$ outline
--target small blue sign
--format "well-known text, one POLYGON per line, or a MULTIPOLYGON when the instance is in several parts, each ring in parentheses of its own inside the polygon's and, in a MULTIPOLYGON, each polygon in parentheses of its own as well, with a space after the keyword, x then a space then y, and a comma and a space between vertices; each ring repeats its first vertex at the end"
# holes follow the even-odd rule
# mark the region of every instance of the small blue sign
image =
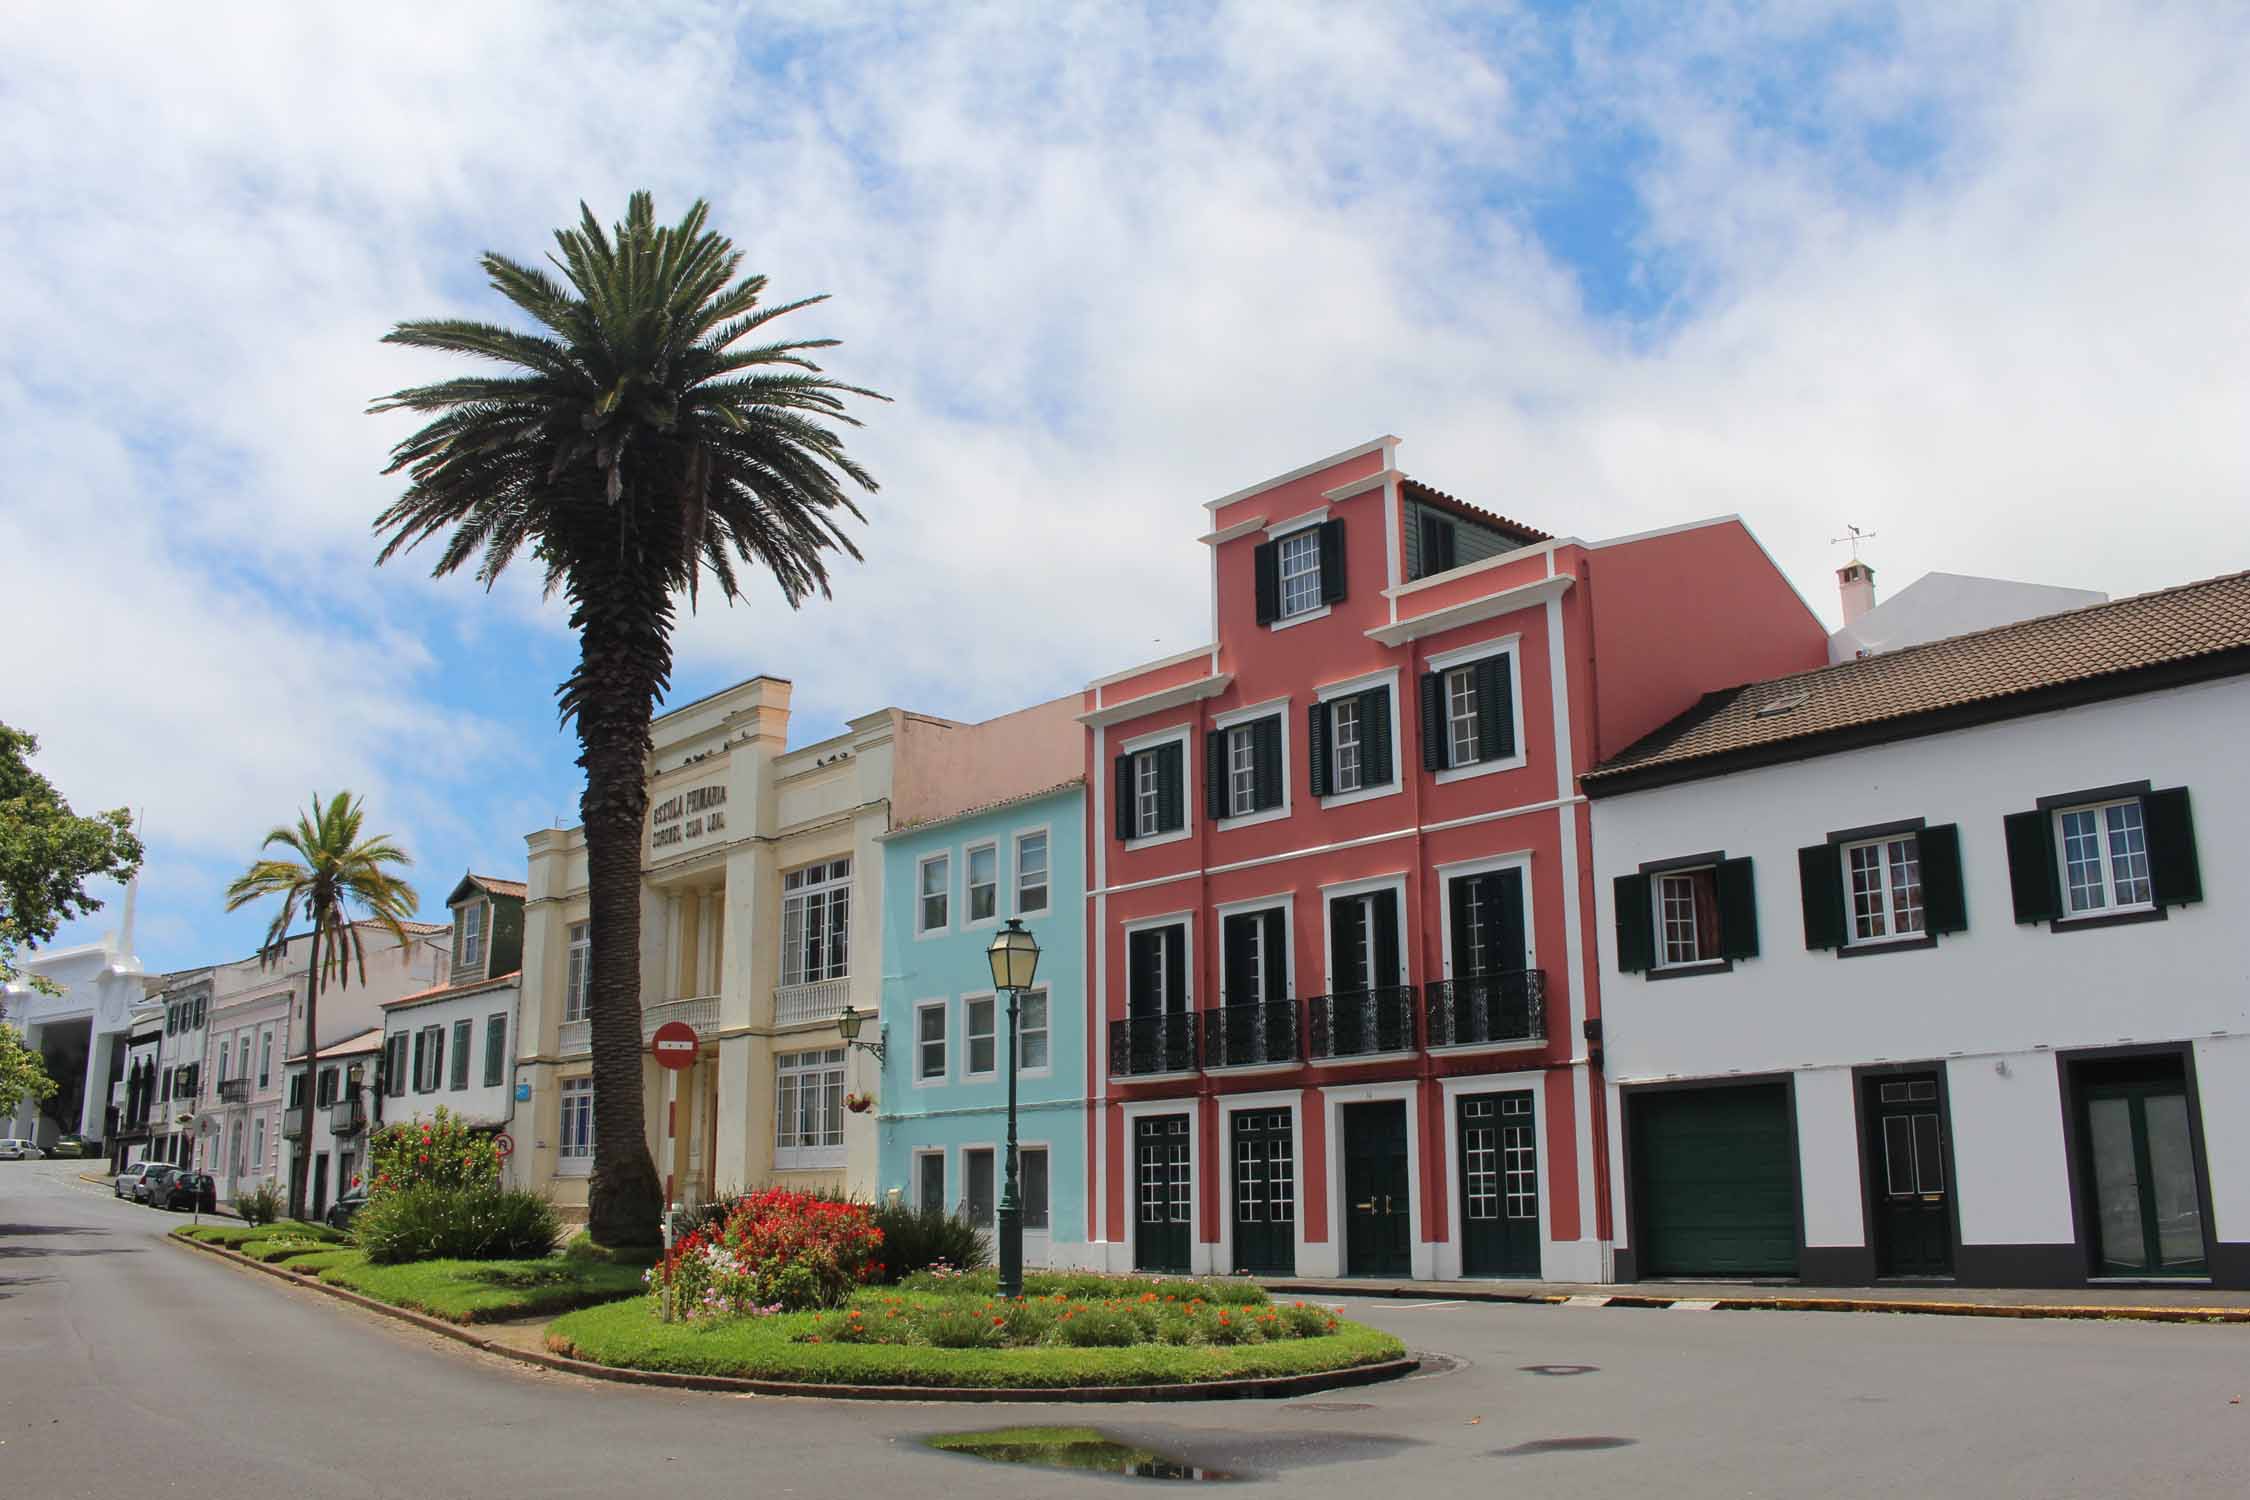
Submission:
POLYGON ((532 1095, 532 1086, 527 1082, 518 1082, 515 1088, 515 1098, 517 1102, 528 1102, 532 1095))

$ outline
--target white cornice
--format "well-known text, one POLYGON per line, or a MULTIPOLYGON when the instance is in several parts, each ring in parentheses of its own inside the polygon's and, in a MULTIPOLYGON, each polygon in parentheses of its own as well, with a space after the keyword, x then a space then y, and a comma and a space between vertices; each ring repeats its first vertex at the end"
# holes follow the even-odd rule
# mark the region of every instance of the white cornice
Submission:
POLYGON ((1266 517, 1258 516, 1203 535, 1197 539, 1207 545, 1214 546, 1237 539, 1265 527, 1266 517))
POLYGON ((1262 481, 1205 503, 1205 508, 1212 511, 1351 459, 1384 450, 1401 442, 1395 435, 1386 434, 1371 440, 1262 481))
POLYGON ((1078 721, 1091 727, 1102 727, 1216 696, 1232 684, 1233 674, 1225 673, 1194 679, 1186 683, 1077 715, 1078 721))
POLYGON ((1570 575, 1560 574, 1366 631, 1368 637, 1386 646, 1394 647, 1438 633, 1535 606, 1560 597, 1574 582, 1570 575))

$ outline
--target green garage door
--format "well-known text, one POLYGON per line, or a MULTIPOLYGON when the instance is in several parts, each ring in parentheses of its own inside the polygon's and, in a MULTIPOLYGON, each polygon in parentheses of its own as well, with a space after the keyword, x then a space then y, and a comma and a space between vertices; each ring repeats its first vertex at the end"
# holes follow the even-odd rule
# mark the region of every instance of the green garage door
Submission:
POLYGON ((1795 1170, 1790 1138, 1787 1090, 1779 1084, 1651 1093, 1636 1098, 1632 1107, 1640 1274, 1647 1277, 1687 1275, 1793 1275, 1797 1272, 1795 1170))

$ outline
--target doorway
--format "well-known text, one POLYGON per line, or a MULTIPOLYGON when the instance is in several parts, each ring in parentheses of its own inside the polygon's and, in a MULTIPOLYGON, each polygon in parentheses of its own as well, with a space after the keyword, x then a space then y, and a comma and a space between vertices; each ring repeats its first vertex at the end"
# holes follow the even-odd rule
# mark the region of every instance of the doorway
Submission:
POLYGON ((1527 1090, 1462 1096, 1456 1104, 1459 1156, 1459 1197, 1462 1221, 1462 1268, 1464 1276, 1538 1276, 1540 1272, 1540 1239, 1537 1198, 1537 1155, 1533 1092, 1527 1090))
POLYGON ((2093 1274, 2100 1277, 2199 1277, 2209 1274, 2195 1145, 2183 1061, 2172 1055, 2079 1065, 2077 1069, 2082 1185, 2092 1224, 2093 1274))
POLYGON ((1410 1223, 1410 1179, 1405 1101, 1393 1100, 1343 1105, 1342 1112, 1346 1229, 1346 1275, 1405 1277, 1411 1274, 1410 1223))
POLYGON ((1868 1078, 1862 1086, 1868 1124, 1865 1141, 1867 1179, 1870 1184, 1878 1275, 1891 1277, 1949 1277, 1954 1273, 1952 1209, 1946 1162, 1946 1127, 1938 1081, 1935 1075, 1868 1078))
POLYGON ((1189 1116, 1184 1113, 1140 1117, 1135 1126, 1135 1268, 1140 1271, 1182 1273, 1190 1271, 1190 1231, 1192 1207, 1192 1183, 1189 1116))
POLYGON ((1235 1110, 1231 1117, 1233 1152, 1232 1166, 1233 1270, 1239 1273, 1288 1276, 1295 1273, 1294 1159, 1292 1117, 1288 1109, 1235 1110))

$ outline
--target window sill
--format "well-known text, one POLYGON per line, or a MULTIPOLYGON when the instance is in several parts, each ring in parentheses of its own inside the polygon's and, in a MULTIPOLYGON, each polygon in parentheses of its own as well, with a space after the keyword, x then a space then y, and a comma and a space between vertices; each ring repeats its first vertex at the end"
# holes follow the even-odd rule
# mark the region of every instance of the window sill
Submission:
POLYGON ((1465 766, 1445 768, 1434 773, 1435 783, 1445 785, 1511 770, 1521 769, 1528 763, 1525 755, 1519 754, 1508 758, 1477 762, 1465 766))
POLYGON ((839 1170, 845 1166, 846 1158, 840 1149, 819 1158, 794 1157, 784 1162, 781 1151, 776 1152, 773 1170, 777 1172, 806 1172, 839 1170))
POLYGON ((1396 794, 1403 790, 1403 783, 1395 779, 1391 783, 1346 793, 1332 794, 1318 799, 1323 809, 1333 809, 1350 806, 1396 794))
POLYGON ((568 1177, 581 1178, 590 1176, 592 1169, 592 1161, 590 1157, 566 1157, 559 1160, 555 1170, 556 1177, 568 1177))
POLYGON ((1649 980, 1675 979, 1730 972, 1735 964, 1733 960, 1722 959, 1715 961, 1653 967, 1644 973, 1644 977, 1649 980))
POLYGON ((1122 840, 1126 852, 1132 852, 1157 847, 1187 839, 1190 835, 1190 830, 1185 825, 1181 828, 1122 840))
POLYGON ((1220 819, 1213 826, 1215 830, 1222 833, 1256 826, 1284 819, 1289 816, 1290 810, 1286 803, 1280 806, 1259 811, 1220 819))
POLYGON ((1328 617, 1332 611, 1332 605, 1324 604, 1316 608, 1269 622, 1267 627, 1269 631, 1276 632, 1328 617))
POLYGON ((1842 944, 1835 950, 1838 958, 1858 957, 1935 948, 1938 944, 1938 936, 1933 934, 1920 934, 1904 937, 1867 940, 1842 944))
POLYGON ((2113 909, 2081 915, 2054 918, 2049 921, 2050 930, 2058 932, 2109 927, 2156 921, 2168 920, 2169 908, 2160 906, 2113 909))

